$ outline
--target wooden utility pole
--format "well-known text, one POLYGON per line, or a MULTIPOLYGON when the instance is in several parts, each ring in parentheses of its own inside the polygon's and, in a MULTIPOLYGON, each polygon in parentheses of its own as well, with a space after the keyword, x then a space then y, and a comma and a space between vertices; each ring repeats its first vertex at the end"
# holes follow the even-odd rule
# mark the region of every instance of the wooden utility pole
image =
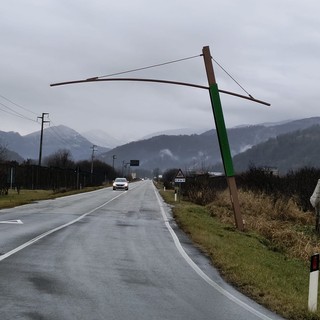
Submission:
POLYGON ((94 145, 90 148, 92 149, 91 162, 91 185, 93 181, 93 169, 94 155, 95 151, 97 151, 96 147, 98 146, 94 145))
POLYGON ((40 142, 39 155, 38 166, 41 166, 42 156, 42 151, 43 137, 43 133, 44 123, 47 123, 51 121, 45 121, 44 118, 46 115, 49 115, 49 113, 42 113, 42 116, 37 118, 41 119, 41 127, 40 142))
POLYGON ((209 46, 205 46, 202 50, 207 76, 212 107, 216 129, 219 142, 220 150, 223 162, 225 174, 227 179, 230 195, 234 213, 236 227, 242 231, 244 228, 243 222, 240 210, 237 187, 235 181, 233 165, 225 124, 221 103, 220 98, 218 87, 215 77, 209 46))

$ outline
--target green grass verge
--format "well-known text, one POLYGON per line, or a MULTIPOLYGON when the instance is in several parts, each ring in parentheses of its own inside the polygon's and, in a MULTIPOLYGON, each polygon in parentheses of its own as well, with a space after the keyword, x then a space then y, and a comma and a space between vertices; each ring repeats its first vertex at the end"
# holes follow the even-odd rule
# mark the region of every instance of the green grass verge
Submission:
POLYGON ((211 217, 205 207, 196 205, 185 201, 174 202, 174 194, 170 191, 160 192, 166 202, 174 205, 173 210, 174 217, 181 228, 189 235, 193 242, 205 252, 211 259, 213 264, 227 281, 232 284, 249 297, 286 318, 294 320, 313 320, 320 319, 320 312, 310 314, 307 309, 309 280, 309 266, 303 261, 288 259, 284 254, 270 250, 265 239, 257 234, 250 232, 239 232, 234 227, 221 223, 216 217, 211 217))

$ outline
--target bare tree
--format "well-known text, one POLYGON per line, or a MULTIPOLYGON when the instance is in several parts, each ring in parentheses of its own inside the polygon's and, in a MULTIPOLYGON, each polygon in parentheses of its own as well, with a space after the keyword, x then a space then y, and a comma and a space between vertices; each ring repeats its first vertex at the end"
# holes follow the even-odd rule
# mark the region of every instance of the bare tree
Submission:
POLYGON ((7 152, 8 150, 6 145, 2 144, 0 144, 0 162, 3 162, 7 160, 7 152))
POLYGON ((70 150, 64 149, 59 149, 58 151, 51 155, 50 155, 44 159, 44 163, 49 166, 64 168, 73 167, 74 165, 74 161, 72 160, 72 156, 70 150))

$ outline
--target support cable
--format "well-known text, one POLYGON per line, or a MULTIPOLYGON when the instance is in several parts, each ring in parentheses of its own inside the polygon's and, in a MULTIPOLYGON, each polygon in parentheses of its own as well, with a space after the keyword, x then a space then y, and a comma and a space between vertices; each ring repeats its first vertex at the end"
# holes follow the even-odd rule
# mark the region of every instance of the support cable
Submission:
POLYGON ((253 99, 253 96, 238 82, 227 70, 212 57, 210 58, 227 74, 241 89, 246 93, 247 93, 248 96, 253 99))
POLYGON ((115 73, 105 75, 91 78, 86 79, 88 80, 93 80, 101 78, 111 77, 112 76, 124 74, 134 72, 148 69, 166 65, 175 63, 183 61, 192 59, 201 56, 201 54, 193 56, 170 61, 162 63, 152 65, 144 67, 133 69, 115 73))

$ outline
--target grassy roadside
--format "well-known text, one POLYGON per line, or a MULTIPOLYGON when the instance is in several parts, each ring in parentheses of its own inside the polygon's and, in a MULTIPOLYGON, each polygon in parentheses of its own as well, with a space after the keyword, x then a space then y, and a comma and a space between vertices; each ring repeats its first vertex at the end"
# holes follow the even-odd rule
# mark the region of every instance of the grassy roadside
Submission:
MULTIPOLYGON (((47 190, 26 190, 22 189, 19 194, 14 190, 10 189, 8 195, 0 196, 0 209, 11 208, 17 206, 31 203, 36 201, 48 199, 52 199, 64 196, 75 194, 92 191, 102 187, 91 187, 89 188, 84 188, 80 190, 72 190, 68 191, 64 190, 57 191, 47 190)), ((1 215, 1 210, 0 213, 1 215)))
POLYGON ((313 320, 320 319, 320 312, 310 314, 307 309, 309 278, 309 267, 307 262, 301 259, 292 258, 280 251, 273 250, 268 246, 269 241, 258 233, 253 231, 239 232, 230 224, 222 221, 216 216, 212 216, 208 207, 200 206, 184 201, 174 202, 174 194, 170 191, 160 192, 166 202, 173 205, 173 214, 178 224, 190 237, 195 244, 211 257, 213 265, 219 269, 223 277, 244 293, 263 305, 288 319, 297 320, 313 320))

